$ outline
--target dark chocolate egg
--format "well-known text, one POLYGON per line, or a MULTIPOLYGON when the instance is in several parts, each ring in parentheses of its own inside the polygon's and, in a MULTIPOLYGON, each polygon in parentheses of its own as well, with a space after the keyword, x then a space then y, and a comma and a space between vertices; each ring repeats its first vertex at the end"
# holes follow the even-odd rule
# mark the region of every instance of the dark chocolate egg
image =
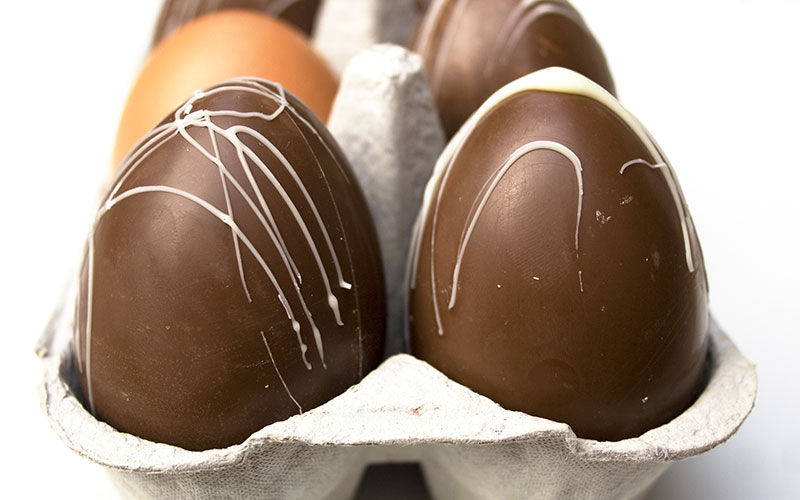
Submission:
POLYGON ((561 68, 549 68, 519 79, 494 94, 450 141, 429 182, 412 244, 409 309, 413 353, 454 379, 509 409, 570 424, 579 437, 614 441, 637 436, 676 417, 692 403, 702 386, 707 349, 707 285, 700 246, 676 177, 666 158, 642 125, 605 90, 578 74, 561 68))
POLYGON ((384 338, 385 311, 382 272, 374 227, 364 199, 350 166, 326 128, 302 102, 276 84, 252 78, 229 81, 196 93, 142 139, 126 159, 96 216, 81 273, 74 343, 85 403, 95 416, 123 432, 197 451, 240 443, 257 429, 322 404, 357 382, 380 361, 384 338))
POLYGON ((433 0, 416 32, 410 47, 422 56, 446 134, 450 138, 466 119, 494 92, 507 83, 538 69, 554 66, 565 67, 584 74, 614 94, 614 84, 602 50, 579 13, 567 1, 557 0, 433 0))
POLYGON ((184 24, 196 18, 210 13, 228 9, 239 9, 254 10, 281 19, 294 26, 309 36, 312 32, 320 0, 165 0, 158 19, 153 37, 152 46, 157 45, 159 41, 184 24))

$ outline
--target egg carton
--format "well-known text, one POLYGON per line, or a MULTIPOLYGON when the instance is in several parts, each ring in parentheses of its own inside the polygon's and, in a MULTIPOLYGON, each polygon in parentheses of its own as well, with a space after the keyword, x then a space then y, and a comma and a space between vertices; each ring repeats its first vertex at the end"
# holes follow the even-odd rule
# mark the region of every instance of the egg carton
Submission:
MULTIPOLYGON (((382 461, 419 461, 434 499, 559 498, 627 499, 640 497, 672 462, 700 454, 729 439, 753 408, 757 384, 754 366, 746 360, 716 324, 712 322, 709 383, 697 401, 678 418, 637 438, 612 443, 577 438, 568 425, 504 409, 495 403, 454 382, 423 361, 406 354, 396 354, 340 396, 319 407, 257 431, 243 443, 225 449, 193 452, 120 433, 87 412, 80 400, 76 363, 72 352, 73 306, 78 284, 72 283, 38 347, 46 368, 40 396, 51 425, 68 447, 108 470, 123 493, 136 498, 240 498, 343 499, 352 498, 365 465, 382 461)), ((401 247, 409 219, 392 225, 392 185, 415 186, 429 173, 442 141, 419 57, 397 46, 377 46, 357 56, 345 71, 330 125, 361 176, 383 171, 388 179, 371 192, 379 227, 394 227, 395 233, 383 237, 401 247)), ((404 289, 402 281, 393 284, 400 299, 404 289)), ((420 189, 407 189, 408 203, 420 189)), ((385 257, 403 259, 403 250, 385 257)))
MULTIPOLYGON (((365 465, 381 462, 419 462, 433 499, 639 499, 671 463, 705 452, 733 436, 753 407, 757 385, 754 367, 712 320, 708 383, 697 401, 675 420, 635 438, 616 442, 599 442, 576 437, 568 425, 504 409, 492 401, 451 380, 425 362, 400 352, 405 344, 402 333, 405 259, 413 219, 420 205, 424 186, 445 143, 419 57, 397 46, 379 45, 360 53, 348 65, 328 123, 362 183, 378 228, 386 269, 389 305, 388 359, 356 385, 324 405, 258 430, 243 443, 223 449, 193 452, 116 431, 87 412, 81 400, 76 362, 72 348, 73 314, 78 279, 70 283, 36 349, 45 367, 39 394, 50 425, 72 450, 105 468, 126 497, 155 499, 208 498, 348 499, 353 497, 365 465)), ((399 18, 385 15, 393 2, 357 0, 366 16, 359 33, 337 50, 341 54, 404 30, 386 27, 399 18)), ((320 15, 318 34, 336 19, 332 17, 348 0, 327 0, 320 15)))

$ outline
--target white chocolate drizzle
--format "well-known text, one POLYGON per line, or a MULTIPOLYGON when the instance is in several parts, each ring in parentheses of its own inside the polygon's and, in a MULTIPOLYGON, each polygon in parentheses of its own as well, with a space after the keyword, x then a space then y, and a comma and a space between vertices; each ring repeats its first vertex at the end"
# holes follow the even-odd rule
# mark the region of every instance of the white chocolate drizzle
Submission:
MULTIPOLYGON (((214 161, 219 167, 220 179, 224 194, 226 205, 227 213, 232 215, 233 213, 227 182, 226 182, 224 169, 221 165, 220 153, 216 139, 216 135, 213 130, 209 127, 209 135, 214 151, 214 161)), ((246 284, 241 256, 241 251, 239 245, 239 240, 236 236, 235 231, 231 229, 232 238, 234 242, 234 248, 242 286, 247 298, 248 302, 252 303, 252 299, 246 284)), ((210 121, 210 117, 208 111, 204 111, 204 115, 206 120, 210 121)))
MULTIPOLYGON (((85 348, 85 355, 83 365, 86 374, 87 384, 87 395, 86 395, 91 412, 95 414, 93 395, 93 391, 91 373, 91 346, 92 308, 92 287, 88 287, 87 311, 86 324, 86 332, 84 350, 85 348)), ((89 241, 87 259, 88 260, 87 279, 87 283, 93 283, 94 251, 93 237, 90 236, 89 241)))
POLYGON ((303 414, 303 410, 301 406, 292 394, 286 382, 276 364, 267 340, 263 330, 260 332, 262 340, 266 348, 268 355, 277 375, 287 394, 293 402, 297 406, 299 414, 303 414))
MULTIPOLYGON (((282 87, 276 84, 274 91, 263 79, 241 78, 219 84, 213 89, 196 93, 182 106, 176 110, 172 121, 157 127, 135 145, 120 167, 110 192, 98 211, 88 239, 86 326, 83 354, 78 353, 78 361, 86 373, 88 406, 94 412, 91 370, 92 307, 94 288, 94 242, 96 228, 104 216, 118 204, 134 196, 157 193, 180 197, 199 207, 230 228, 241 284, 248 303, 253 300, 248 289, 242 260, 241 243, 254 258, 274 289, 296 336, 302 361, 309 371, 313 368, 306 355, 308 347, 302 339, 300 317, 304 318, 310 327, 321 364, 326 368, 322 335, 309 309, 302 288, 302 275, 294 261, 268 204, 258 187, 254 172, 261 174, 275 190, 291 214, 284 222, 293 221, 311 253, 327 294, 327 304, 337 325, 343 325, 338 299, 331 287, 329 273, 335 274, 340 290, 350 290, 354 287, 344 279, 339 258, 317 207, 294 167, 274 143, 251 127, 237 124, 224 128, 213 121, 217 117, 258 119, 269 122, 284 114, 290 118, 315 160, 316 155, 300 125, 317 138, 341 172, 345 171, 338 158, 311 124, 296 111, 288 101, 282 87), (219 173, 224 200, 224 210, 197 195, 172 186, 160 185, 143 185, 123 190, 124 183, 146 158, 166 143, 179 136, 204 156, 219 173), (237 193, 256 217, 280 258, 280 262, 302 311, 299 317, 291 305, 287 293, 278 282, 277 269, 271 268, 245 232, 237 225, 231 198, 232 193, 237 193), (278 106, 271 114, 256 112, 193 110, 194 104, 200 99, 225 91, 232 90, 256 94, 275 102, 278 106), (327 268, 307 224, 295 202, 262 158, 243 142, 242 137, 254 139, 270 151, 277 161, 275 166, 288 174, 306 206, 312 213, 313 225, 317 225, 324 241, 323 247, 331 257, 333 270, 327 268), (218 138, 223 138, 235 150, 240 168, 257 199, 252 198, 221 159, 218 138), (208 131, 212 150, 207 149, 188 133, 188 128, 204 128, 208 131)), ((338 207, 322 165, 317 161, 321 176, 325 183, 345 245, 348 265, 353 276, 353 265, 338 207)), ((302 408, 292 395, 275 362, 262 330, 261 336, 283 387, 302 413, 302 408)), ((359 375, 363 374, 361 318, 358 314, 358 320, 359 375)))
POLYGON ((666 161, 661 155, 661 151, 657 148, 659 154, 657 163, 653 164, 641 158, 631 160, 622 165, 620 169, 620 175, 623 175, 630 166, 637 165, 643 165, 652 169, 656 169, 662 172, 672 196, 681 224, 681 229, 684 242, 685 257, 687 266, 689 272, 694 272, 695 268, 692 253, 691 242, 689 234, 689 223, 690 219, 687 215, 683 199, 683 195, 681 191, 674 172, 666 161))
POLYGON ((490 178, 490 182, 483 195, 475 200, 480 200, 476 208, 471 210, 472 214, 465 226, 458 249, 456 261, 454 268, 451 287, 452 291, 448 306, 449 310, 455 308, 458 286, 458 281, 464 254, 479 217, 493 192, 507 171, 523 156, 531 152, 544 149, 553 151, 562 155, 570 161, 575 169, 578 191, 577 212, 575 232, 575 245, 576 253, 579 249, 579 230, 581 218, 583 198, 583 183, 581 162, 574 152, 562 144, 552 141, 541 140, 527 143, 516 149, 495 172, 490 178))
MULTIPOLYGON (((407 271, 406 311, 410 311, 408 302, 410 291, 415 289, 422 246, 422 235, 430 224, 430 272, 433 307, 439 336, 444 334, 441 317, 437 301, 437 288, 434 257, 439 208, 444 188, 451 173, 454 162, 465 142, 482 119, 493 109, 506 100, 518 94, 529 91, 544 91, 581 96, 593 99, 607 108, 629 126, 656 161, 653 167, 662 171, 675 203, 682 227, 689 273, 695 270, 692 254, 690 234, 691 220, 685 207, 685 202, 674 172, 658 146, 642 124, 607 91, 587 78, 573 71, 558 67, 550 67, 531 73, 508 84, 490 96, 457 132, 440 156, 425 190, 422 205, 413 229, 407 271)), ((494 187, 499 180, 498 173, 511 167, 508 161, 521 152, 518 148, 487 182, 478 194, 480 201, 473 204, 474 209, 470 211, 465 230, 462 234, 455 266, 449 309, 454 307, 460 269, 465 247, 480 212, 494 187)), ((579 193, 581 198, 583 191, 580 162, 573 152, 561 144, 551 141, 535 141, 525 146, 540 142, 549 142, 547 149, 561 153, 576 165, 579 181, 579 193)), ((581 221, 582 199, 578 206, 578 217, 575 238, 576 254, 578 249, 578 234, 581 221)), ((646 162, 638 159, 627 163, 621 170, 621 174, 632 165, 646 162)), ((584 292, 582 270, 578 270, 579 291, 584 292)), ((406 325, 406 340, 410 340, 409 321, 406 325)), ((626 197, 623 204, 630 198, 626 197)))

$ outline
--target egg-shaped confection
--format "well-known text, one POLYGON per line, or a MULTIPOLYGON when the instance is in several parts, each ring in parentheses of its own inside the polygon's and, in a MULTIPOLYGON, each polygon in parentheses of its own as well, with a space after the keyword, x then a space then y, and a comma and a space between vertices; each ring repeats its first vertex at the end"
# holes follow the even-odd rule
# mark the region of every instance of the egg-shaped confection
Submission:
POLYGON ((601 48, 581 16, 566 0, 433 0, 419 26, 410 47, 422 56, 446 134, 450 138, 466 119, 494 92, 506 84, 533 71, 552 66, 569 68, 585 75, 614 94, 614 84, 601 48))
POLYGON ((551 67, 510 83, 491 97, 449 143, 428 186, 412 244, 409 311, 413 353, 454 379, 509 409, 568 423, 579 437, 616 441, 639 435, 674 418, 691 404, 702 387, 708 343, 707 285, 700 246, 674 171, 646 129, 607 92, 576 72, 551 67))
POLYGON ((157 22, 152 44, 154 46, 182 25, 196 18, 210 13, 228 9, 247 9, 257 11, 280 19, 294 26, 309 36, 312 32, 320 0, 165 0, 157 22))
POLYGON ((385 305, 379 248, 368 208, 347 160, 325 127, 303 103, 276 84, 257 79, 235 79, 194 94, 140 141, 123 165, 101 205, 90 234, 80 280, 74 343, 85 403, 92 413, 118 430, 192 450, 223 447, 239 443, 257 429, 322 404, 356 383, 380 361, 384 341, 385 305))
POLYGON ((228 79, 240 77, 260 77, 279 83, 302 100, 321 120, 326 121, 338 85, 336 77, 302 34, 280 21, 255 11, 225 10, 198 18, 186 24, 155 48, 141 71, 128 98, 121 117, 112 160, 114 167, 118 166, 129 149, 170 111, 194 91, 228 79))

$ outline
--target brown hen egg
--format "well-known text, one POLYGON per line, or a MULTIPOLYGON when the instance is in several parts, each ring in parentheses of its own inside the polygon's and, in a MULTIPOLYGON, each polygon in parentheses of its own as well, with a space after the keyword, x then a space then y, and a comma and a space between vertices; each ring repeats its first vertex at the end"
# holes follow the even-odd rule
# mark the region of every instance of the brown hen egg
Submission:
POLYGON ((154 49, 142 70, 129 96, 121 117, 112 159, 115 169, 129 151, 145 133, 161 121, 165 115, 194 91, 224 80, 246 76, 263 78, 277 82, 297 96, 322 120, 326 120, 338 85, 336 77, 302 34, 284 23, 257 12, 237 10, 227 10, 198 18, 185 25, 164 40, 154 49))

